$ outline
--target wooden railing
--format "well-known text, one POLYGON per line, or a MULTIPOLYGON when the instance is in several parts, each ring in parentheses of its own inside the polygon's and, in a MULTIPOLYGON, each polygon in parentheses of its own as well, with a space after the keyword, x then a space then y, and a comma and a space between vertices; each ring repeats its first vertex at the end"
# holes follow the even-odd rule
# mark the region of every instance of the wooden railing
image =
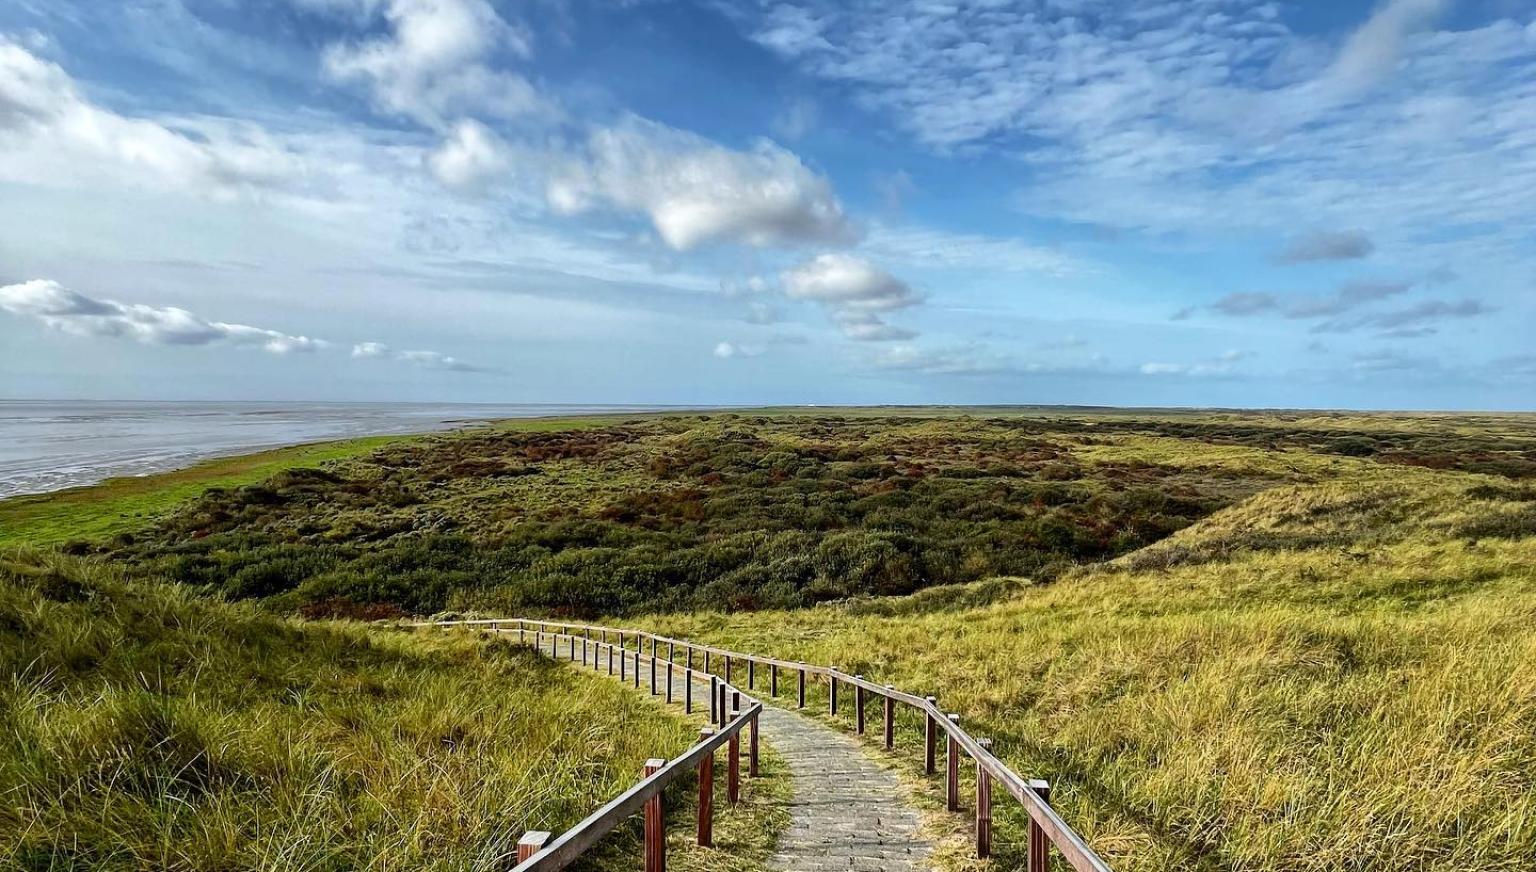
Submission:
MULTIPOLYGON (((572 863, 633 814, 644 812, 643 854, 645 872, 665 872, 665 788, 691 772, 697 772, 697 844, 712 847, 715 752, 723 746, 727 748, 726 795, 732 805, 740 799, 742 732, 747 732, 747 776, 759 775, 759 718, 763 704, 717 676, 709 675, 711 722, 717 726, 700 730, 700 740, 675 760, 647 759, 639 782, 551 841, 551 832, 528 831, 517 844, 517 872, 560 870, 572 863)), ((568 659, 600 672, 606 663, 608 673, 641 688, 642 661, 649 663, 649 690, 652 695, 663 694, 654 642, 649 656, 638 639, 634 650, 628 649, 621 634, 619 645, 581 635, 541 630, 527 631, 528 622, 517 622, 519 640, 542 651, 547 638, 551 657, 561 657, 560 646, 564 640, 568 659)), ((690 668, 681 670, 684 704, 690 714, 694 708, 693 679, 706 675, 690 668)), ((413 626, 454 626, 479 625, 485 631, 501 633, 509 621, 419 623, 413 626)), ((664 694, 668 702, 675 700, 674 675, 678 666, 670 660, 665 662, 664 694)))
MULTIPOLYGON (((660 646, 665 646, 669 700, 672 669, 681 650, 687 675, 696 674, 695 661, 703 654, 703 670, 721 689, 711 694, 711 709, 717 720, 724 716, 723 693, 742 693, 732 682, 734 663, 746 663, 748 694, 756 688, 758 666, 769 669, 769 696, 778 697, 781 669, 796 675, 796 706, 805 707, 808 677, 822 678, 827 683, 830 714, 838 714, 840 685, 854 688, 855 730, 863 735, 866 725, 866 692, 883 700, 884 747, 894 748, 895 705, 903 704, 924 714, 924 772, 935 773, 939 733, 946 737, 946 803, 951 812, 960 810, 960 760, 962 753, 975 761, 977 780, 975 841, 978 857, 991 856, 992 790, 995 783, 1021 804, 1029 818, 1028 872, 1048 872, 1051 862, 1051 845, 1076 872, 1111 872, 1108 866, 1049 804, 1049 783, 1043 780, 1025 780, 993 754, 990 740, 974 737, 962 727, 958 714, 944 712, 932 696, 919 696, 839 671, 836 666, 819 666, 743 653, 636 630, 582 624, 513 618, 441 622, 435 626, 466 626, 501 632, 516 632, 524 642, 531 633, 537 645, 544 636, 570 640, 569 655, 575 660, 577 640, 606 647, 611 660, 614 650, 635 654, 635 680, 638 687, 640 658, 650 642, 651 693, 657 693, 656 674, 660 646), (721 675, 716 677, 711 661, 719 657, 721 675)), ((574 828, 594 827, 605 812, 650 782, 649 778, 574 828)), ((583 845, 582 851, 644 802, 637 799, 583 845)), ((747 697, 752 706, 752 743, 755 769, 757 701, 747 697)), ((518 869, 557 869, 560 865, 522 865, 518 869)), ((732 721, 738 733, 746 724, 732 721)))

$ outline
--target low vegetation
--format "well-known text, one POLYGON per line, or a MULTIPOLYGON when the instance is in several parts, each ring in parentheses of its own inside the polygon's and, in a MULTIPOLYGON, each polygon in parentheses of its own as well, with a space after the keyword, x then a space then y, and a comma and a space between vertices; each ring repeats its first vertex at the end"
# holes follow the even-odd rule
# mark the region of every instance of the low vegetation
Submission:
MULTIPOLYGON (((588 675, 505 641, 432 632, 371 631, 353 624, 301 622, 197 597, 186 587, 123 582, 113 571, 58 555, 16 553, 0 557, 0 769, 0 869, 178 870, 495 869, 528 829, 563 830, 636 781, 645 758, 675 755, 696 736, 696 727, 605 676, 588 675)), ((677 851, 674 867, 687 870, 759 869, 783 815, 761 801, 719 815, 720 851, 677 851)), ((588 866, 632 869, 639 853, 633 831, 624 831, 588 866)), ((754 790, 783 790, 771 779, 751 783, 754 790)))
POLYGON ((1240 498, 1293 474, 1282 468, 1204 470, 1094 456, 1101 450, 1069 420, 715 416, 639 420, 595 428, 551 432, 481 431, 395 444, 323 469, 292 469, 253 486, 211 490, 150 530, 120 537, 106 550, 115 559, 140 570, 223 594, 314 615, 454 610, 525 611, 584 617, 654 610, 791 608, 855 596, 895 595, 1002 574, 1050 578, 1074 564, 1110 559, 1149 544, 1240 498))

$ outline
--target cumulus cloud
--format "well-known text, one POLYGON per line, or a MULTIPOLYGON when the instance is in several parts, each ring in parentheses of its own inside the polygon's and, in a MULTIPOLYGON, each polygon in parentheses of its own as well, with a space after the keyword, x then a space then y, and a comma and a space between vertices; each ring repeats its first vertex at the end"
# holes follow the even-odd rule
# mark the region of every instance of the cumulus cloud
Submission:
POLYGON ((407 350, 397 351, 382 343, 376 342, 363 342, 354 345, 351 353, 353 358, 391 360, 403 362, 426 368, 458 372, 489 372, 489 369, 473 365, 446 354, 428 350, 407 350))
POLYGON ((879 314, 914 306, 920 298, 909 285, 862 258, 850 254, 830 253, 817 256, 782 273, 780 279, 786 295, 793 299, 818 302, 827 308, 846 337, 861 341, 890 341, 911 339, 917 336, 916 331, 887 324, 879 314))
POLYGON ((498 49, 507 49, 525 58, 531 51, 531 39, 526 30, 501 18, 487 0, 357 0, 352 5, 366 12, 378 11, 387 23, 388 33, 357 43, 331 45, 324 53, 325 72, 337 81, 365 83, 379 109, 440 127, 446 120, 470 114, 512 117, 544 109, 544 101, 528 81, 514 72, 494 68, 489 61, 498 49))
POLYGON ((887 311, 908 307, 918 302, 918 296, 910 286, 861 257, 839 253, 830 253, 817 256, 784 272, 781 277, 785 291, 791 298, 816 301, 840 308, 864 311, 887 311))
POLYGON ((451 188, 466 190, 482 186, 507 172, 510 166, 507 146, 495 133, 481 123, 471 120, 462 120, 455 125, 448 138, 428 158, 430 170, 443 184, 451 188))
POLYGON ((0 146, 7 156, 0 163, 0 178, 29 184, 54 183, 66 177, 91 176, 176 186, 217 195, 284 186, 312 168, 306 160, 252 125, 185 122, 180 129, 155 121, 129 117, 104 109, 84 97, 72 78, 59 65, 39 57, 20 44, 0 35, 0 146))
POLYGON ((827 179, 806 167, 796 155, 766 140, 745 151, 732 150, 699 136, 632 116, 617 125, 593 132, 586 146, 587 155, 553 178, 548 191, 549 202, 559 213, 574 214, 602 208, 645 215, 665 244, 676 250, 690 250, 706 242, 727 241, 757 246, 840 245, 853 241, 857 235, 827 179))
POLYGON ((51 328, 81 336, 129 338, 146 344, 198 346, 216 344, 255 347, 274 354, 315 351, 327 345, 321 340, 245 325, 205 320, 186 310, 174 307, 157 307, 92 298, 69 289, 52 280, 39 279, 0 288, 0 308, 13 314, 35 318, 51 328))
POLYGON ((1363 232, 1357 231, 1319 232, 1292 240, 1276 258, 1278 262, 1288 264, 1359 259, 1369 256, 1375 249, 1374 243, 1363 232))

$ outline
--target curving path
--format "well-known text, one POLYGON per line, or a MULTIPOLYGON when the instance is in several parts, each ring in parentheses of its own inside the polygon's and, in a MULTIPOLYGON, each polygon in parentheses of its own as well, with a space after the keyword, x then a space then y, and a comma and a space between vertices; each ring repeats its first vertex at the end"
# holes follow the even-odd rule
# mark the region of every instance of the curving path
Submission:
MULTIPOLYGON (((771 698, 765 698, 760 720, 762 740, 776 748, 788 769, 792 787, 791 820, 767 866, 776 872, 924 872, 933 868, 930 862, 931 844, 920 835, 921 817, 911 802, 909 792, 893 772, 871 759, 858 739, 805 715, 777 706, 771 698)), ((708 681, 694 683, 695 704, 708 711, 708 681)), ((648 670, 640 685, 648 687, 648 670)), ((568 657, 544 651, 562 661, 568 657)), ((676 697, 681 703, 681 686, 676 697)))

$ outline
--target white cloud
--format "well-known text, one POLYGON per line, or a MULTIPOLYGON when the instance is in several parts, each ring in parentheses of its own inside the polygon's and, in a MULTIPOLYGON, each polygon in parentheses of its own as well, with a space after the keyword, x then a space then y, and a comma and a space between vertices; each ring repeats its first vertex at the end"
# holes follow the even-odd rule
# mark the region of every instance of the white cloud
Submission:
POLYGON ((786 293, 791 298, 816 301, 840 308, 869 312, 894 310, 911 306, 918 302, 918 295, 910 286, 861 257, 837 252, 817 256, 784 272, 781 277, 786 293))
POLYGON ((754 357, 763 354, 765 349, 755 345, 749 345, 727 341, 721 341, 713 348, 713 356, 722 359, 729 359, 745 357, 754 357))
POLYGON ((245 325, 205 320, 186 310, 174 307, 156 307, 92 298, 66 288, 51 280, 39 279, 0 288, 0 308, 17 315, 33 317, 51 328, 81 336, 129 338, 147 344, 194 346, 220 344, 255 347, 274 354, 315 351, 328 345, 323 340, 245 325))
POLYGON ((397 351, 382 343, 369 341, 355 344, 350 354, 353 358, 392 360, 408 363, 425 368, 461 372, 490 372, 486 368, 473 365, 446 354, 427 350, 409 350, 397 351))
POLYGON ((55 184, 71 179, 123 181, 123 177, 158 187, 167 185, 218 195, 282 187, 298 180, 313 167, 303 158, 255 126, 184 120, 180 129, 158 121, 127 117, 100 107, 85 98, 65 70, 0 34, 0 154, 0 179, 26 184, 55 184))
POLYGON ((449 119, 475 114, 508 118, 546 109, 544 100, 527 80, 514 72, 492 68, 489 60, 498 49, 507 49, 525 58, 531 51, 530 35, 522 28, 503 20, 487 0, 386 0, 382 3, 359 0, 362 8, 369 11, 377 7, 388 24, 389 34, 359 43, 331 45, 324 55, 325 71, 339 81, 362 82, 368 85, 379 109, 441 127, 449 119))
POLYGON ((1230 349, 1212 358, 1193 363, 1148 362, 1141 365, 1139 370, 1143 375, 1158 376, 1213 376, 1228 375, 1234 373, 1237 364, 1254 356, 1253 352, 1242 350, 1230 349))
POLYGON ((559 213, 574 214, 601 207, 647 216, 662 241, 675 250, 689 250, 707 242, 731 241, 760 247, 850 243, 857 235, 827 179, 806 167, 796 155, 766 140, 747 151, 732 150, 696 135, 632 117, 615 126, 597 130, 590 137, 585 158, 570 165, 551 182, 548 193, 550 203, 559 213))
POLYGON ((429 166, 435 176, 448 187, 465 190, 480 187, 505 174, 511 166, 507 147, 495 133, 481 123, 471 120, 463 120, 456 124, 447 140, 429 156, 429 166))
POLYGON ((919 296, 909 285, 860 257, 839 253, 829 253, 817 256, 783 272, 780 279, 786 295, 791 298, 821 303, 830 311, 843 334, 848 338, 861 341, 898 341, 916 338, 916 331, 888 324, 877 314, 910 307, 919 302, 919 296))
POLYGON ((1282 6, 1265 0, 1200 0, 1127 6, 1102 0, 1039 4, 937 4, 916 0, 871 6, 826 0, 728 7, 745 32, 811 74, 835 81, 856 99, 937 152, 984 151, 1020 161, 1018 208, 1028 213, 1087 225, 1228 238, 1236 232, 1272 235, 1310 226, 1368 227, 1382 252, 1420 268, 1430 259, 1510 265, 1510 275, 1536 268, 1523 228, 1536 198, 1536 137, 1530 136, 1536 56, 1527 16, 1507 10, 1505 19, 1432 31, 1446 0, 1388 0, 1346 37, 1330 39, 1291 31, 1282 6))
POLYGON ((801 139, 815 128, 819 117, 819 110, 815 101, 807 97, 797 97, 788 101, 774 118, 771 127, 776 135, 792 142, 801 139))

